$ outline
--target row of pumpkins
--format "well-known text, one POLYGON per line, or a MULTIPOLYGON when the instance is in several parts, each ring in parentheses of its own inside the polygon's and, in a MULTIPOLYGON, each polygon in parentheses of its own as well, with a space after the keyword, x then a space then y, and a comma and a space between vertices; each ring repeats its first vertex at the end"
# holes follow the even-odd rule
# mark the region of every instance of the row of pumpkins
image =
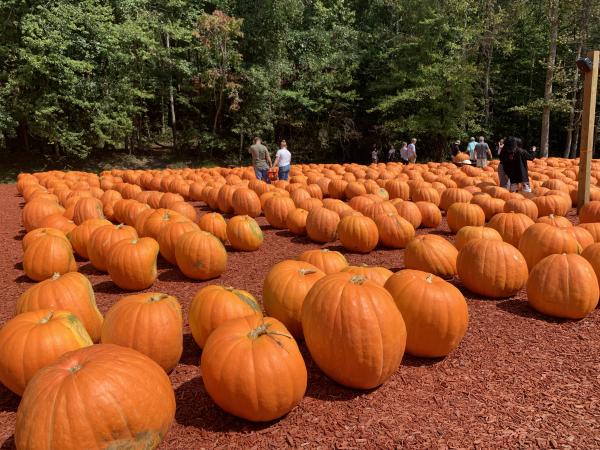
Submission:
MULTIPOLYGON (((290 198, 296 209, 295 191, 316 189, 295 177, 309 177, 315 170, 330 176, 330 184, 352 173, 364 187, 370 179, 379 185, 377 193, 349 195, 336 199, 315 197, 326 208, 307 207, 307 213, 351 206, 339 212, 334 236, 354 251, 370 251, 378 242, 391 247, 404 248, 405 270, 393 274, 386 268, 349 266, 341 253, 324 250, 307 250, 297 261, 287 260, 274 265, 265 278, 262 301, 267 317, 249 292, 213 285, 200 289, 187 314, 194 339, 203 350, 200 365, 206 391, 222 409, 251 421, 267 421, 283 416, 301 401, 307 384, 306 367, 295 340, 304 339, 313 360, 331 379, 351 388, 368 389, 380 385, 398 369, 404 352, 423 357, 442 357, 457 348, 467 329, 468 309, 461 291, 444 279, 457 275, 469 290, 490 297, 509 297, 526 285, 529 303, 544 314, 581 319, 597 306, 599 294, 597 276, 600 272, 600 209, 595 201, 585 206, 579 219, 589 222, 576 227, 561 216, 567 196, 539 191, 529 200, 485 184, 490 172, 462 173, 477 183, 442 189, 438 199, 420 200, 418 192, 428 187, 414 182, 401 166, 347 167, 343 174, 335 167, 301 167, 302 175, 294 173, 292 183, 273 188, 251 179, 247 169, 155 173, 115 172, 98 178, 91 174, 52 173, 21 176, 18 187, 27 201, 22 221, 29 232, 23 240, 25 272, 39 283, 27 290, 17 303, 17 315, 0 330, 0 373, 2 383, 21 396, 15 438, 18 448, 94 448, 115 445, 155 448, 165 435, 175 414, 175 398, 167 374, 178 362, 182 352, 182 313, 177 299, 164 293, 145 293, 124 297, 102 318, 96 307, 91 283, 73 267, 32 270, 41 258, 54 259, 58 248, 74 250, 98 268, 103 261, 114 282, 128 290, 146 289, 156 275, 156 257, 159 249, 165 260, 179 264, 178 243, 183 237, 200 235, 216 244, 206 250, 187 242, 179 252, 188 251, 194 271, 206 268, 194 258, 208 253, 210 267, 215 247, 225 251, 221 242, 230 238, 227 223, 220 214, 204 214, 222 226, 209 233, 197 230, 191 208, 184 206, 195 183, 213 183, 207 178, 224 179, 226 184, 203 187, 235 192, 254 191, 270 224, 276 227, 266 204, 274 199, 290 198), (457 233, 455 246, 439 235, 415 235, 416 224, 397 205, 413 205, 420 211, 446 211, 450 227, 457 233), (120 249, 146 239, 153 247, 146 266, 141 249, 120 253, 120 249), (546 202, 535 203, 536 198, 558 196, 550 213, 537 219, 546 202), (352 238, 344 242, 342 222, 349 218, 362 220, 351 225, 352 238), (389 217, 392 240, 383 242, 380 222, 389 217), (139 191, 130 199, 135 187, 155 187, 161 179, 158 189, 178 192, 139 191), (100 215, 100 206, 86 199, 100 200, 102 215, 127 225, 109 225, 100 215), (501 199, 503 210, 490 214, 485 206, 501 199), (165 229, 189 227, 168 241, 165 229), (396 185, 409 191, 402 199, 393 192, 396 185), (523 212, 503 209, 518 202, 523 212), (488 195, 493 200, 479 204, 474 199, 488 195), (114 191, 126 198, 107 201, 114 191), (41 204, 53 203, 51 214, 41 204), (186 195, 181 180, 191 189, 186 195), (359 200, 369 204, 361 211, 359 200)), ((451 168, 442 165, 417 169, 423 178, 435 169, 451 168)), ((263 239, 257 224, 245 210, 244 223, 251 220, 263 239)), ((546 170, 564 173, 571 169, 550 166, 546 170)))

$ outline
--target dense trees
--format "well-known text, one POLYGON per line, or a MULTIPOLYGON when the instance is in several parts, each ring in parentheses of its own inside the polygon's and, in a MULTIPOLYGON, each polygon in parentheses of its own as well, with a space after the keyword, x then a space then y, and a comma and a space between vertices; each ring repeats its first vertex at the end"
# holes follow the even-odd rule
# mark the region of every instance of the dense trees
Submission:
POLYGON ((285 137, 296 153, 313 160, 365 159, 366 149, 418 136, 422 155, 438 159, 446 152, 449 141, 482 133, 493 140, 510 133, 521 135, 529 145, 548 146, 552 154, 576 155, 582 84, 574 66, 576 56, 600 45, 600 3, 591 1, 525 0, 233 0, 122 0, 40 1, 6 0, 0 4, 0 146, 9 152, 22 151, 85 157, 92 151, 137 150, 157 146, 237 163, 247 156, 244 150, 255 133, 270 141, 285 137))

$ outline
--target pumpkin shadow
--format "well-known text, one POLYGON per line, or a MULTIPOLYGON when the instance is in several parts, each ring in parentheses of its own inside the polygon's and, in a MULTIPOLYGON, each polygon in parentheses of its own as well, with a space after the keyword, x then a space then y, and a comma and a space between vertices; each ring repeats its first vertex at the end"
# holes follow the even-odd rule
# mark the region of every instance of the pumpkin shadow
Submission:
POLYGON ((196 343, 191 333, 183 334, 183 351, 180 360, 180 364, 191 365, 195 366, 199 365, 201 354, 202 351, 196 343))
POLYGON ((170 269, 172 269, 174 266, 162 257, 160 254, 157 260, 157 270, 170 269))
POLYGON ((255 432, 269 427, 278 421, 259 423, 250 422, 227 413, 218 407, 212 400, 205 390, 204 385, 200 377, 196 377, 175 388, 176 404, 176 411, 175 420, 181 425, 194 427, 198 429, 214 432, 255 432))
POLYGON ((4 441, 0 447, 0 450, 12 450, 16 449, 16 446, 14 438, 14 434, 12 435, 4 441))
POLYGON ((99 293, 114 294, 127 295, 131 293, 131 291, 127 291, 120 288, 112 281, 108 280, 107 281, 103 281, 93 285, 94 292, 99 293))
POLYGON ((286 238, 292 238, 296 237, 296 235, 288 230, 282 230, 275 232, 275 235, 286 238))
POLYGON ((300 244, 305 244, 303 245, 309 244, 318 245, 318 244, 312 241, 305 235, 293 235, 295 236, 291 238, 291 242, 293 243, 300 244))
POLYGON ((182 272, 172 266, 168 266, 170 267, 166 270, 161 272, 158 276, 158 280, 166 282, 190 282, 191 280, 185 276, 182 272))
POLYGON ((15 394, 0 383, 0 412, 16 412, 17 409, 20 402, 20 397, 15 394))
POLYGON ((17 277, 13 280, 14 282, 19 284, 28 283, 32 284, 36 282, 32 280, 27 276, 28 275, 23 274, 17 277))
POLYGON ((23 263, 21 262, 19 262, 14 264, 13 268, 19 270, 23 270, 23 263))
POLYGON ((420 357, 416 357, 405 353, 402 361, 401 366, 416 367, 420 367, 433 366, 444 361, 445 357, 428 358, 420 357))
POLYGON ((103 273, 98 270, 89 262, 88 263, 83 265, 79 267, 79 272, 85 275, 103 275, 103 273))
POLYGON ((18 234, 13 237, 13 239, 18 241, 22 241, 24 237, 26 234, 24 230, 23 230, 18 233, 18 234))
POLYGON ((578 322, 575 320, 563 319, 544 315, 538 312, 528 305, 527 300, 509 299, 497 302, 496 307, 511 314, 530 319, 541 321, 552 324, 558 324, 573 323, 578 322))

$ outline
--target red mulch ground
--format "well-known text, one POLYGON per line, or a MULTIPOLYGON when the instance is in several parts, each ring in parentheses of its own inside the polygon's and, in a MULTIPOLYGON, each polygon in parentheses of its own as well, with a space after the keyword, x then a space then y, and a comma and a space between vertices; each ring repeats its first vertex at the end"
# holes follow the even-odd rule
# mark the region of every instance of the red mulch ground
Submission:
MULTIPOLYGON (((470 321, 468 332, 458 350, 443 360, 426 360, 406 356, 399 370, 381 387, 372 391, 354 391, 337 385, 320 372, 302 346, 309 373, 308 391, 301 404, 281 420, 265 424, 252 424, 228 415, 215 406, 204 390, 198 366, 200 351, 186 326, 184 333, 184 352, 180 363, 170 376, 176 393, 177 407, 176 420, 160 449, 322 447, 349 448, 525 448, 600 448, 600 314, 597 309, 587 319, 577 322, 553 320, 540 316, 526 305, 524 292, 513 298, 497 301, 479 298, 463 289, 469 303, 470 321)), ((0 190, 0 325, 12 318, 17 297, 32 284, 23 274, 21 267, 20 199, 14 185, 1 185, 0 190)), ((230 252, 227 271, 222 277, 208 283, 222 283, 246 289, 260 299, 263 280, 269 268, 281 259, 294 258, 305 249, 319 247, 307 240, 266 226, 263 217, 259 221, 265 230, 265 244, 260 251, 252 253, 230 252)), ((186 312, 194 293, 206 284, 185 279, 177 269, 161 263, 159 279, 151 289, 176 295, 186 312)), ((14 447, 13 434, 18 398, 0 385, 0 444, 2 449, 14 447)), ((80 270, 92 281, 99 307, 103 313, 124 294, 104 275, 99 274, 86 262, 80 262, 80 270)), ((395 271, 403 267, 403 251, 377 250, 368 255, 346 254, 350 262, 382 265, 395 271)), ((447 231, 433 231, 447 236, 447 231)))

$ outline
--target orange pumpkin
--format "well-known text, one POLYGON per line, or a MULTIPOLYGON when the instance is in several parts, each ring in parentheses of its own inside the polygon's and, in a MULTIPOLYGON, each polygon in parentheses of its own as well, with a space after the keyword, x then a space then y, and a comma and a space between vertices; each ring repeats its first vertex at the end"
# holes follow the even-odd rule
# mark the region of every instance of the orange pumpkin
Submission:
POLYGON ((584 224, 579 224, 578 227, 582 228, 589 232, 592 236, 593 237, 595 242, 600 242, 600 223, 582 223, 584 224))
POLYGON ((503 240, 501 235, 495 229, 487 227, 481 226, 475 227, 467 226, 460 229, 456 235, 456 238, 454 244, 456 248, 460 251, 466 244, 472 240, 479 239, 483 239, 499 241, 503 240))
POLYGON ((536 223, 528 228, 523 234, 519 242, 519 250, 526 259, 530 272, 537 263, 547 256, 552 254, 573 253, 581 253, 581 247, 573 235, 569 233, 566 229, 556 227, 543 223, 536 223))
POLYGON ((600 282, 600 243, 593 243, 584 249, 581 255, 583 257, 591 264, 598 279, 600 282))
POLYGON ((286 228, 286 220, 289 212, 296 208, 292 199, 288 197, 279 196, 275 196, 266 201, 264 208, 264 214, 268 223, 275 228, 282 229, 286 228))
POLYGON ((469 318, 467 303, 461 292, 451 284, 436 276, 425 272, 407 269, 398 272, 390 277, 385 284, 385 288, 392 296, 405 322, 407 335, 406 342, 406 351, 414 356, 423 357, 444 357, 458 347, 467 330, 469 318))
POLYGON ((72 248, 66 237, 60 237, 50 234, 41 235, 28 245, 23 255, 23 269, 26 275, 31 279, 35 281, 41 281, 52 277, 54 273, 58 273, 63 274, 69 272, 77 272, 77 265, 73 253, 72 248))
POLYGON ((193 222, 196 222, 198 218, 196 210, 190 203, 183 201, 181 202, 175 202, 170 205, 170 209, 193 222))
POLYGON ((252 217, 256 217, 260 215, 262 211, 262 209, 259 196, 253 190, 246 188, 240 188, 233 193, 232 200, 232 205, 236 215, 246 215, 252 217))
POLYGON ((171 382, 161 367, 144 355, 132 349, 109 344, 100 344, 65 353, 53 363, 38 371, 29 383, 18 408, 15 431, 15 442, 18 449, 53 449, 70 450, 104 448, 156 448, 166 434, 174 418, 175 412, 175 398, 171 382))
POLYGON ((214 212, 213 212, 202 215, 198 223, 201 230, 208 232, 212 234, 218 238, 222 242, 227 242, 227 222, 221 214, 214 212))
POLYGON ((89 219, 76 226, 73 230, 69 232, 67 236, 75 252, 84 259, 89 259, 87 248, 87 244, 93 232, 102 226, 111 225, 109 221, 105 219, 89 219))
POLYGON ((536 205, 538 209, 538 214, 540 217, 545 216, 552 214, 559 216, 564 216, 571 207, 570 197, 568 201, 562 195, 543 195, 531 199, 536 205))
POLYGON ((422 216, 421 212, 419 208, 415 203, 408 201, 403 201, 395 204, 395 207, 399 215, 410 223, 416 230, 421 226, 422 220, 422 216))
POLYGON ((154 239, 147 237, 121 240, 116 243, 109 249, 107 263, 107 270, 113 282, 122 289, 134 291, 142 290, 151 286, 157 278, 157 259, 159 251, 159 245, 154 239))
POLYGON ((391 213, 381 214, 375 218, 375 223, 377 227, 379 236, 379 240, 382 245, 393 248, 405 248, 409 241, 413 239, 415 235, 415 230, 411 224, 397 214, 391 213))
POLYGON ((22 249, 24 253, 30 245, 41 237, 49 235, 64 239, 64 240, 69 241, 65 235, 62 231, 54 228, 48 228, 44 227, 42 228, 37 228, 29 232, 23 237, 22 244, 22 249))
POLYGON ((566 217, 560 216, 555 216, 553 213, 548 216, 539 217, 536 221, 538 223, 546 223, 553 226, 560 227, 573 227, 573 224, 566 217))
POLYGON ((233 248, 237 250, 248 251, 255 251, 259 249, 263 242, 264 238, 263 233, 259 225, 252 217, 245 215, 239 215, 230 219, 227 225, 227 237, 233 248))
POLYGON ((591 201, 587 203, 582 207, 580 208, 579 213, 579 217, 580 223, 591 223, 600 222, 600 201, 596 200, 595 201, 591 201))
POLYGON ((177 264, 180 269, 187 277, 195 279, 206 280, 220 276, 225 271, 227 260, 227 253, 223 245, 220 240, 210 233, 203 231, 191 231, 181 236, 177 242, 175 248, 175 256, 177 264))
POLYGON ((75 205, 74 212, 73 220, 76 225, 78 225, 89 219, 104 219, 103 204, 99 199, 91 197, 93 198, 83 198, 79 199, 75 205))
POLYGON ((450 229, 453 233, 457 233, 463 226, 481 226, 485 224, 485 214, 481 207, 475 204, 458 202, 452 204, 447 211, 447 222, 450 229))
POLYGON ((460 188, 449 188, 444 190, 441 194, 439 207, 443 210, 447 210, 455 203, 469 203, 473 196, 470 192, 464 189, 460 188))
POLYGON ((22 395, 29 381, 38 370, 52 363, 60 356, 69 351, 92 345, 92 341, 79 319, 69 312, 41 309, 20 314, 6 323, 0 330, 0 382, 18 395, 22 395))
POLYGON ((252 316, 262 317, 261 309, 257 301, 249 292, 219 285, 208 285, 198 291, 192 301, 189 311, 188 318, 192 335, 196 343, 202 348, 205 344, 208 337, 218 326, 227 321, 243 317, 252 316))
POLYGON ((536 204, 532 200, 528 199, 508 199, 504 205, 504 212, 510 212, 521 213, 526 215, 534 221, 536 221, 538 217, 538 209, 536 204))
POLYGON ((290 232, 297 235, 306 235, 306 222, 309 211, 301 208, 297 208, 289 212, 286 222, 286 225, 290 232))
POLYGON ((307 215, 306 226, 306 230, 309 238, 316 242, 323 243, 332 242, 337 239, 337 230, 340 219, 338 213, 327 208, 323 207, 311 210, 307 215))
POLYGON ((66 235, 76 227, 75 223, 71 220, 61 214, 52 214, 45 217, 40 221, 40 226, 43 228, 52 228, 57 229, 61 231, 66 235))
POLYGON ((152 359, 168 373, 177 365, 183 351, 182 316, 180 304, 176 298, 165 294, 157 293, 144 293, 124 297, 114 304, 107 313, 102 329, 101 342, 105 344, 114 344, 135 349, 152 359))
POLYGON ((302 325, 307 346, 313 359, 325 374, 342 385, 360 389, 370 389, 380 385, 398 369, 403 356, 406 343, 406 329, 403 319, 390 294, 381 286, 363 276, 346 273, 338 273, 325 276, 317 281, 306 296, 302 309, 302 325), (378 355, 374 359, 364 355, 378 355))
POLYGON ((130 226, 121 224, 116 225, 110 225, 100 226, 91 233, 87 246, 88 257, 92 265, 99 271, 106 272, 108 259, 110 255, 111 249, 117 242, 124 240, 132 240, 138 237, 136 230, 130 226))
POLYGON ((379 240, 379 233, 376 223, 368 217, 364 216, 346 216, 339 222, 337 232, 340 241, 345 248, 351 251, 363 253, 368 253, 376 247, 379 240))
POLYGON ((64 214, 65 209, 56 202, 42 199, 33 199, 25 205, 22 211, 22 220, 23 226, 26 230, 28 232, 41 227, 41 221, 47 216, 54 214, 64 214))
POLYGON ((355 275, 363 276, 372 281, 382 286, 386 283, 385 282, 394 274, 388 269, 383 267, 373 266, 369 266, 365 264, 362 264, 358 266, 348 266, 341 270, 345 272, 355 275))
POLYGON ((339 272, 349 265, 344 255, 336 251, 331 251, 328 249, 315 249, 313 250, 308 250, 302 253, 298 258, 298 260, 305 261, 315 266, 326 274, 330 274, 339 272))
POLYGON ((405 250, 404 257, 405 268, 419 270, 437 275, 443 278, 452 278, 456 273, 456 260, 458 253, 457 249, 445 239, 436 235, 419 235, 409 242, 405 250))
POLYGON ((219 407, 232 414, 256 422, 272 421, 291 411, 303 398, 307 384, 307 373, 305 364, 297 344, 283 324, 273 318, 265 318, 251 316, 230 321, 220 326, 210 335, 202 352, 201 365, 202 377, 206 391, 219 407))
POLYGON ((509 213, 500 213, 495 215, 489 222, 487 226, 496 230, 502 237, 504 241, 516 247, 518 247, 520 239, 527 228, 534 224, 533 220, 525 214, 511 212, 509 213))
POLYGON ((594 238, 591 233, 584 228, 578 227, 569 226, 564 228, 567 232, 571 234, 578 242, 582 250, 585 250, 589 246, 595 243, 594 238))
POLYGON ((434 204, 429 202, 416 202, 415 204, 418 208, 421 215, 421 221, 420 225, 427 228, 436 228, 440 225, 442 218, 441 212, 439 208, 434 204))

